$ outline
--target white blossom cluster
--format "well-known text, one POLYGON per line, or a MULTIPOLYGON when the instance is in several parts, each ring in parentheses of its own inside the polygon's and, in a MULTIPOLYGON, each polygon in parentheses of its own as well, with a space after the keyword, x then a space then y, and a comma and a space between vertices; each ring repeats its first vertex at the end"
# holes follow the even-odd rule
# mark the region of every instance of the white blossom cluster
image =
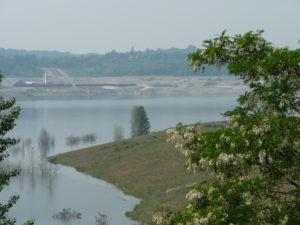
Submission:
MULTIPOLYGON (((198 146, 193 146, 193 142, 195 141, 197 133, 196 132, 196 127, 185 127, 181 129, 180 130, 175 128, 171 128, 166 131, 166 133, 168 137, 167 141, 175 144, 175 148, 179 150, 183 155, 187 157, 191 155, 197 147, 198 146)), ((199 139, 196 140, 199 141, 199 139)))
POLYGON ((213 213, 209 212, 205 217, 201 216, 199 218, 199 215, 195 215, 193 220, 193 224, 196 225, 206 225, 211 224, 212 221, 216 219, 216 217, 213 213))
POLYGON ((186 194, 186 198, 189 200, 201 199, 204 195, 203 192, 199 191, 195 189, 193 189, 186 194))
POLYGON ((252 131, 255 135, 261 135, 271 130, 271 127, 266 118, 264 119, 263 119, 261 123, 259 124, 261 125, 257 125, 253 126, 252 131))
POLYGON ((225 142, 229 143, 231 138, 230 136, 226 136, 225 134, 221 134, 220 139, 225 141, 225 142))
POLYGON ((290 105, 290 104, 289 96, 288 95, 284 93, 284 94, 281 95, 281 99, 279 105, 280 108, 283 109, 290 105))
POLYGON ((211 159, 202 157, 199 161, 199 168, 202 169, 206 169, 206 170, 215 165, 215 162, 212 160, 211 159))
POLYGON ((229 120, 229 124, 232 128, 236 128, 239 127, 239 119, 242 117, 238 114, 237 114, 230 116, 229 120))
POLYGON ((264 133, 263 132, 263 131, 262 127, 256 126, 254 126, 253 129, 253 133, 257 135, 264 133))
POLYGON ((287 215, 285 215, 284 218, 283 218, 279 221, 279 225, 286 225, 287 224, 289 220, 287 215))
POLYGON ((244 200, 246 205, 250 205, 253 201, 254 199, 253 195, 248 192, 244 193, 243 192, 242 196, 244 200))
MULTIPOLYGON (((269 208, 261 210, 257 213, 256 218, 261 222, 258 224, 263 225, 269 225, 271 224, 267 222, 272 216, 272 214, 269 208)), ((279 218, 278 225, 287 225, 289 221, 289 219, 287 215, 284 215, 280 220, 279 218)), ((277 208, 280 208, 278 205, 277 208)))
POLYGON ((226 165, 236 166, 242 162, 242 157, 237 155, 223 153, 223 151, 218 157, 216 162, 216 166, 228 166, 226 165))
MULTIPOLYGON (((215 164, 219 169, 223 167, 228 168, 230 168, 231 171, 227 171, 229 170, 227 169, 224 171, 219 171, 219 173, 224 173, 225 174, 232 171, 232 170, 239 171, 243 173, 247 172, 246 171, 246 167, 245 160, 249 159, 250 155, 251 154, 229 154, 222 152, 218 157, 215 164)), ((220 175, 222 174, 218 174, 220 175)))
MULTIPOLYGON (((243 165, 246 159, 249 159, 250 155, 245 153, 232 154, 228 154, 223 152, 216 158, 205 157, 201 157, 197 163, 192 161, 190 157, 194 152, 200 149, 205 143, 199 134, 194 127, 182 127, 169 129, 166 132, 168 136, 168 141, 174 143, 176 148, 187 157, 187 168, 190 170, 195 170, 199 169, 210 170, 215 173, 216 171, 216 167, 220 167, 224 168, 224 166, 229 167, 235 170, 240 170, 244 168, 243 165), (202 142, 199 141, 202 140, 202 142)), ((220 143, 215 143, 215 149, 221 149, 223 144, 221 143, 224 141, 229 144, 230 148, 234 149, 238 147, 236 143, 232 140, 232 137, 223 133, 220 137, 220 143)), ((216 175, 222 178, 227 171, 218 170, 216 175)), ((249 141, 245 138, 245 146, 249 145, 249 141)), ((233 118, 238 120, 239 115, 233 118)))
MULTIPOLYGON (((231 38, 225 35, 224 31, 220 37, 205 42, 204 49, 198 51, 196 55, 190 59, 191 65, 201 67, 202 64, 214 64, 225 62, 234 66, 230 67, 233 73, 242 78, 245 84, 249 84, 249 90, 239 100, 240 105, 225 115, 229 115, 229 125, 215 132, 199 134, 195 127, 185 127, 181 125, 167 131, 169 139, 187 157, 187 164, 189 169, 202 169, 210 173, 216 179, 208 187, 206 185, 200 188, 197 186, 187 193, 186 198, 192 202, 189 204, 186 211, 183 211, 183 214, 157 213, 155 220, 158 225, 170 225, 170 221, 176 221, 176 216, 181 223, 174 223, 179 225, 213 225, 213 224, 235 224, 271 225, 271 224, 286 225, 293 222, 298 198, 294 196, 299 185, 300 124, 299 115, 292 114, 298 111, 291 106, 297 106, 299 93, 299 69, 292 59, 295 52, 289 55, 289 49, 275 48, 261 36, 262 31, 249 32, 244 35, 238 35, 231 38), (235 224, 226 222, 230 216, 230 220, 234 219, 233 213, 236 213, 236 210, 251 208, 248 219, 245 215, 245 221, 240 221, 240 218, 236 218, 235 224), (247 60, 253 56, 253 61, 245 64, 243 60, 247 60), (235 201, 237 195, 241 201, 235 201), (205 201, 193 201, 193 200, 205 200, 205 201)), ((295 55, 299 59, 299 52, 295 55)))
POLYGON ((236 157, 232 154, 221 153, 218 157, 216 163, 217 166, 224 165, 232 164, 236 164, 236 157))
POLYGON ((167 213, 167 212, 163 210, 159 210, 161 211, 156 212, 153 216, 152 220, 158 225, 172 225, 172 216, 167 213))
POLYGON ((262 150, 260 151, 258 157, 259 155, 259 162, 260 164, 264 164, 266 159, 266 154, 265 150, 262 150))

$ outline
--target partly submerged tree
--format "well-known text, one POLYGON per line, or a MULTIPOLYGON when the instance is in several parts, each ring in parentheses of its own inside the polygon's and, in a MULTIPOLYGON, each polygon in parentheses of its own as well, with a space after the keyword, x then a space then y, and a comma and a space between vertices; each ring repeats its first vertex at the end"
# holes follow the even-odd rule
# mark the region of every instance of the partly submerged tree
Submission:
POLYGON ((276 48, 262 37, 262 31, 256 31, 230 37, 224 32, 218 37, 211 40, 204 41, 203 48, 189 55, 189 63, 197 72, 206 64, 227 65, 230 72, 243 80, 245 84, 249 86, 249 90, 238 98, 239 106, 224 114, 229 117, 229 125, 216 131, 200 133, 199 125, 187 127, 180 124, 175 128, 168 131, 170 141, 174 142, 179 150, 187 157, 187 168, 198 172, 207 170, 211 175, 211 179, 206 182, 200 182, 187 194, 190 204, 181 211, 174 213, 166 209, 158 211, 154 216, 154 223, 162 225, 185 224, 208 225, 245 224, 249 225, 284 224, 293 225, 300 224, 300 123, 299 110, 300 102, 299 98, 300 80, 300 49, 292 50, 285 48, 276 48))
POLYGON ((40 134, 38 143, 39 149, 41 152, 41 156, 42 158, 46 158, 49 153, 50 149, 54 147, 55 143, 55 141, 54 137, 50 135, 50 133, 46 130, 48 129, 42 128, 40 134))
POLYGON ((130 119, 131 127, 131 133, 132 137, 138 136, 145 135, 149 133, 150 127, 149 119, 145 110, 143 106, 134 106, 131 113, 131 121, 130 119))
MULTIPOLYGON (((7 151, 8 148, 14 145, 18 142, 18 139, 12 138, 7 137, 7 133, 12 130, 15 125, 15 122, 19 115, 20 107, 16 106, 16 102, 14 98, 5 101, 4 97, 0 96, 0 166, 9 155, 7 151)), ((15 204, 18 199, 18 196, 14 195, 5 203, 1 201, 0 204, 0 225, 11 225, 15 224, 15 219, 8 217, 8 213, 11 207, 15 204)), ((18 175, 20 171, 16 170, 12 170, 8 171, 5 168, 1 167, 0 172, 0 191, 2 191, 5 186, 8 185, 10 179, 18 175)), ((25 224, 28 225, 32 225, 34 221, 30 221, 25 224)), ((0 83, 1 85, 2 76, 0 73, 0 83)))
POLYGON ((115 125, 114 128, 114 141, 120 141, 124 139, 124 131, 123 127, 119 125, 115 125))

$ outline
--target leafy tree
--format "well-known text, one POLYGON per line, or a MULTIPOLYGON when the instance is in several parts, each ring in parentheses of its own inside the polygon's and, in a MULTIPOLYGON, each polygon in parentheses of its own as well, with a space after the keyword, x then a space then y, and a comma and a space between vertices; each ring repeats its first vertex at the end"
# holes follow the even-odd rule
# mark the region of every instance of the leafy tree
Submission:
POLYGON ((131 113, 131 121, 130 119, 131 127, 131 133, 132 137, 144 135, 148 134, 150 129, 150 125, 148 117, 146 112, 143 106, 134 106, 131 113))
POLYGON ((239 106, 225 113, 229 120, 228 125, 216 131, 201 133, 201 125, 197 124, 191 127, 187 127, 180 124, 175 128, 168 130, 169 140, 175 143, 177 148, 187 157, 187 169, 195 171, 206 171, 211 174, 211 179, 200 182, 187 194, 190 204, 181 211, 174 213, 166 209, 158 211, 154 216, 154 222, 161 225, 178 224, 204 224, 209 225, 244 224, 251 225, 282 224, 293 225, 300 224, 300 123, 299 110, 300 102, 299 98, 300 80, 300 50, 290 50, 286 48, 276 48, 262 37, 263 30, 230 37, 224 31, 220 36, 203 42, 204 47, 189 55, 189 63, 197 71, 201 70, 204 64, 228 65, 229 71, 236 76, 241 78, 250 89, 238 98, 239 106))
MULTIPOLYGON (((7 150, 10 146, 14 145, 19 141, 16 139, 7 137, 7 133, 15 127, 15 122, 19 115, 20 107, 16 106, 16 102, 14 98, 9 100, 5 100, 1 95, 0 98, 0 166, 8 155, 7 150)), ((11 196, 7 203, 0 202, 0 225, 11 225, 15 224, 15 219, 9 218, 8 213, 10 208, 15 204, 19 197, 15 195, 11 196)), ((17 176, 20 172, 17 170, 6 171, 3 167, 0 171, 0 191, 2 191, 5 186, 8 185, 10 178, 17 176)), ((33 221, 28 221, 25 225, 33 225, 33 221)), ((0 85, 1 83, 2 76, 0 73, 0 85)))

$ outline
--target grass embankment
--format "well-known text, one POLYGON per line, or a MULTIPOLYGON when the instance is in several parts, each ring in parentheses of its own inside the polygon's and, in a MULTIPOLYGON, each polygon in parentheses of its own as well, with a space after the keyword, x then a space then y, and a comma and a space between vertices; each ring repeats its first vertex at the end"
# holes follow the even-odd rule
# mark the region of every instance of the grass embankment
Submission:
MULTIPOLYGON (((174 149, 173 145, 165 141, 167 137, 165 132, 156 132, 148 135, 112 143, 105 144, 79 150, 55 156, 50 158, 51 162, 65 165, 73 167, 79 171, 104 180, 114 185, 123 191, 128 194, 142 199, 142 202, 131 212, 126 215, 135 220, 149 223, 155 210, 160 207, 167 207, 176 210, 187 204, 185 197, 190 185, 200 178, 205 179, 205 174, 195 174, 186 170, 184 156, 174 149)), ((207 124, 204 129, 207 130, 216 129, 216 124, 207 124)))

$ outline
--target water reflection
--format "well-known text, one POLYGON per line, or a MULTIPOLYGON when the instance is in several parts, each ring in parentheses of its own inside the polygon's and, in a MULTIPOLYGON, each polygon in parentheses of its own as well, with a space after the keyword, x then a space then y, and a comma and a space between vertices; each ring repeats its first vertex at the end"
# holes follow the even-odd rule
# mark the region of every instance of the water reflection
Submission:
POLYGON ((77 210, 73 210, 70 208, 63 208, 60 212, 53 214, 52 218, 60 220, 65 223, 71 221, 71 220, 80 219, 82 218, 82 213, 75 211, 77 210))
POLYGON ((27 138, 28 139, 21 140, 17 145, 13 146, 10 150, 12 154, 0 164, 0 169, 7 171, 17 170, 21 173, 13 179, 17 179, 19 184, 20 189, 23 190, 24 186, 24 180, 28 178, 30 181, 32 191, 34 191, 36 187, 37 180, 41 181, 44 186, 49 190, 49 194, 53 192, 55 184, 55 179, 57 175, 57 166, 49 163, 46 158, 46 153, 42 147, 40 151, 35 150, 33 146, 31 145, 32 143, 31 139, 27 138))
POLYGON ((25 139, 20 141, 19 143, 15 145, 10 148, 10 153, 12 156, 16 156, 21 154, 22 158, 26 157, 25 156, 25 148, 29 148, 32 144, 32 139, 30 138, 25 138, 25 139))
POLYGON ((107 225, 109 224, 109 220, 107 216, 108 215, 103 214, 99 212, 98 211, 98 215, 94 218, 96 219, 96 224, 99 225, 107 225))
POLYGON ((92 224, 96 224, 97 208, 102 208, 107 204, 111 204, 107 209, 107 213, 112 217, 117 217, 112 222, 106 224, 124 224, 131 224, 124 214, 128 209, 133 207, 138 201, 134 200, 130 197, 122 194, 119 198, 125 199, 125 202, 115 199, 114 196, 119 196, 120 191, 109 185, 103 182, 99 187, 99 181, 93 178, 83 175, 79 175, 77 172, 75 177, 74 170, 70 170, 60 166, 50 164, 44 156, 44 152, 37 148, 29 140, 24 138, 18 145, 14 146, 14 154, 0 164, 0 170, 12 170, 17 169, 21 171, 19 176, 12 179, 11 183, 7 188, 5 198, 13 193, 21 193, 21 198, 13 208, 11 212, 13 217, 17 217, 17 223, 32 218, 38 219, 35 224, 49 225, 70 224, 75 225, 92 224), (59 213, 52 205, 64 207, 59 213), (120 205, 118 210, 114 210, 115 204, 120 205), (68 207, 78 207, 80 210, 74 210, 68 207), (86 196, 82 195, 83 191, 87 191, 86 196), (66 183, 66 187, 61 186, 66 183), (107 200, 104 196, 109 196, 107 200), (120 219, 118 215, 122 215, 120 219), (50 205, 43 205, 49 203, 50 205))
POLYGON ((41 153, 41 157, 44 158, 46 158, 49 154, 50 150, 54 148, 55 144, 55 140, 54 136, 51 135, 47 130, 48 129, 42 128, 40 133, 38 143, 39 149, 41 153))
POLYGON ((95 143, 97 139, 97 137, 95 133, 89 133, 82 136, 75 136, 71 135, 65 138, 66 144, 68 146, 72 148, 79 145, 81 143, 90 145, 95 143))
POLYGON ((99 214, 106 215, 110 225, 132 225, 134 222, 125 217, 125 212, 132 210, 139 200, 125 195, 113 186, 102 181, 77 172, 71 168, 49 164, 46 160, 46 156, 64 152, 77 148, 86 147, 92 144, 109 142, 115 139, 130 137, 130 128, 129 119, 132 106, 137 105, 144 105, 151 118, 152 127, 154 131, 164 129, 174 125, 178 122, 190 123, 198 121, 209 121, 221 119, 220 113, 233 106, 235 97, 221 97, 201 98, 175 98, 140 100, 63 101, 38 101, 21 103, 22 111, 16 127, 10 135, 22 138, 21 142, 11 149, 11 157, 2 168, 17 168, 22 169, 21 175, 11 180, 10 185, 0 194, 1 200, 6 199, 13 194, 18 193, 22 197, 12 209, 11 216, 17 218, 17 225, 31 218, 36 218, 36 225, 60 225, 64 223, 51 217, 61 209, 74 208, 83 215, 81 219, 73 220, 68 224, 77 225, 89 225, 96 224, 99 214), (68 144, 67 137, 74 137, 78 140, 78 144, 68 144))

